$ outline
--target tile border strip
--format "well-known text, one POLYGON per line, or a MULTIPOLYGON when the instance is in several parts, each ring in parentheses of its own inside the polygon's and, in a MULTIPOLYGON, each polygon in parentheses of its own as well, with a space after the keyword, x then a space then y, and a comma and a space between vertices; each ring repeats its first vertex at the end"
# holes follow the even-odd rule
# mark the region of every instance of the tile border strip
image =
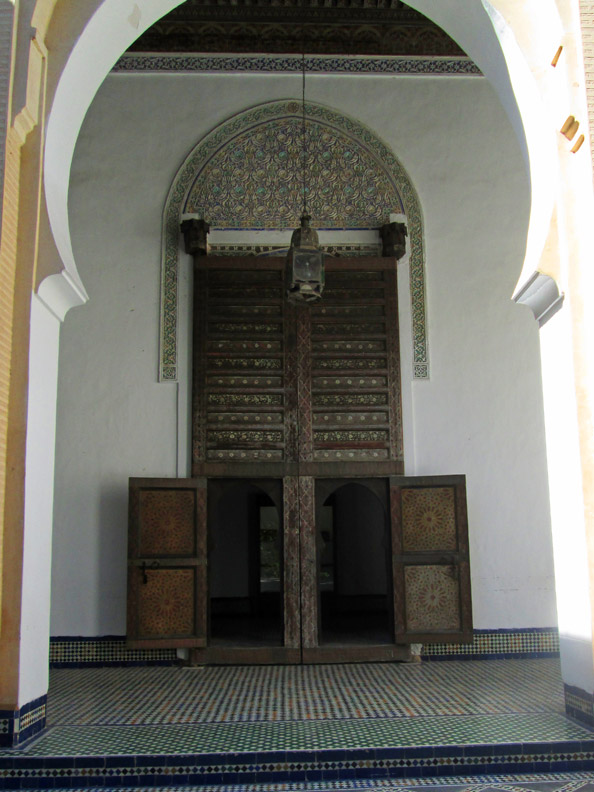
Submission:
POLYGON ((50 637, 49 668, 69 667, 74 668, 114 666, 173 665, 178 663, 176 649, 131 649, 126 646, 126 636, 99 636, 97 637, 50 637))
POLYGON ((508 629, 492 630, 475 630, 472 644, 429 644, 422 647, 421 657, 425 660, 461 660, 554 657, 559 656, 559 643, 558 630, 554 628, 527 628, 515 630, 508 629))
POLYGON ((45 728, 46 720, 46 709, 47 695, 44 695, 14 710, 0 710, 0 746, 7 747, 17 747, 45 728))
POLYGON ((0 786, 8 789, 36 788, 52 786, 67 788, 88 786, 129 787, 147 785, 154 786, 277 783, 389 779, 415 777, 431 778, 464 775, 493 775, 499 773, 522 773, 557 772, 594 769, 594 741, 573 740, 559 743, 526 743, 457 745, 398 748, 274 752, 223 754, 156 755, 54 757, 31 757, 16 755, 0 758, 0 786))
MULTIPOLYGON (((229 72, 300 73, 302 69, 302 57, 297 55, 237 54, 238 55, 216 54, 195 55, 188 54, 124 53, 114 66, 111 73, 194 73, 229 72)), ((435 56, 350 56, 321 55, 305 57, 306 71, 312 73, 394 75, 482 77, 482 73, 476 64, 468 57, 435 56)))
MULTIPOLYGON (((476 630, 472 644, 436 644, 423 646, 421 656, 424 661, 498 659, 509 658, 532 658, 555 657, 559 655, 559 643, 557 628, 527 628, 522 630, 476 630)), ((150 649, 140 650, 127 648, 125 636, 102 636, 98 637, 51 637, 50 642, 50 667, 77 667, 159 665, 173 665, 178 663, 176 649, 150 649)), ((0 719, 0 736, 2 724, 0 719)))

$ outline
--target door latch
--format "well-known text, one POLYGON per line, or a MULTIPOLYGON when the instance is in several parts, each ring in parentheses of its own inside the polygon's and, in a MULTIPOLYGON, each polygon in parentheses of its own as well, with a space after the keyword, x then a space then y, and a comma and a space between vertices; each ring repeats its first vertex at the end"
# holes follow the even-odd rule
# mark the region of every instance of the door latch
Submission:
MULTIPOLYGON (((141 566, 142 578, 142 584, 145 585, 148 583, 148 577, 146 573, 147 565, 145 561, 143 561, 141 566)), ((153 561, 148 568, 154 570, 159 569, 160 565, 158 561, 153 561)))

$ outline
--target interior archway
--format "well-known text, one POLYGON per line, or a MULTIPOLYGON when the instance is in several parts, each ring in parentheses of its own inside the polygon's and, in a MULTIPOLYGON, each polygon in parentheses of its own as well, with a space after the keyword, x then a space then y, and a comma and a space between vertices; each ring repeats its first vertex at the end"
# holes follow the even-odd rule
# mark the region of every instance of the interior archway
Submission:
MULTIPOLYGON (((61 208, 64 209, 65 205, 66 197, 67 193, 67 188, 66 191, 60 196, 59 200, 63 200, 63 202, 64 206, 61 208)), ((70 167, 70 160, 67 155, 64 162, 65 161, 67 160, 67 166, 66 173, 67 173, 70 167)), ((53 188, 50 184, 51 189, 48 189, 48 196, 53 192, 53 188)), ((66 146, 65 147, 66 151, 66 155, 68 147, 68 143, 69 137, 66 142, 66 146)), ((66 240, 65 244, 67 248, 69 244, 68 240, 66 240)), ((48 152, 51 152, 52 148, 51 145, 48 149, 48 152)), ((65 216, 67 220, 67 215, 63 213, 63 219, 65 216)), ((54 138, 53 144, 55 145, 56 144, 56 140, 54 138)), ((476 59, 480 61, 480 56, 479 55, 476 59)), ((69 108, 69 112, 71 112, 73 108, 69 108)), ((489 72, 487 71, 489 70, 485 69, 485 73, 489 72)), ((50 171, 52 166, 50 161, 50 171)), ((53 199, 50 198, 50 204, 53 199)), ((105 3, 104 5, 106 6, 109 4, 105 3)), ((131 10, 128 8, 124 9, 127 10, 131 10)), ((67 180, 67 174, 66 176, 66 182, 67 180)), ((68 258, 68 255, 66 255, 66 258, 68 258)), ((73 262, 73 257, 71 257, 73 262)), ((73 136, 76 137, 76 134, 73 136)), ((134 18, 132 14, 131 16, 134 18)), ((51 156, 49 159, 51 160, 51 156)), ((48 184, 49 186, 49 182, 48 180, 48 184)), ((54 192, 54 196, 55 198, 55 194, 54 192)), ((68 253, 67 249, 66 253, 68 253)))
POLYGON ((213 645, 281 646, 283 641, 283 533, 280 482, 270 482, 263 487, 261 481, 247 481, 214 482, 209 492, 212 502, 209 508, 208 544, 209 570, 209 636, 213 645))
POLYGON ((393 640, 392 615, 391 542, 386 504, 373 489, 361 482, 338 483, 317 508, 318 552, 318 575, 321 643, 326 644, 376 644, 389 643, 393 640))
MULTIPOLYGON (((75 146, 82 122, 97 90, 118 58, 142 31, 179 4, 182 0, 150 0, 144 4, 141 12, 130 3, 121 3, 117 0, 103 0, 92 14, 84 31, 74 46, 58 83, 47 125, 45 156, 45 191, 49 221, 66 273, 65 292, 74 292, 65 300, 75 306, 86 298, 77 272, 70 236, 68 213, 68 194, 70 169, 75 146)), ((491 5, 473 8, 470 15, 462 0, 438 10, 430 0, 412 0, 409 4, 439 24, 471 55, 497 91, 517 133, 521 146, 526 147, 526 141, 509 75, 513 72, 519 82, 526 81, 524 63, 516 58, 507 65, 501 42, 505 31, 500 21, 496 32, 494 14, 487 13, 491 5)), ((551 206, 540 205, 534 212, 532 227, 536 229, 533 249, 540 253, 547 233, 551 206)), ((549 172, 551 150, 543 151, 541 145, 533 145, 537 139, 531 135, 532 175, 549 172)), ((527 119, 537 105, 533 103, 527 119)))
MULTIPOLYGON (((158 333, 155 329, 159 296, 160 230, 164 197, 192 145, 254 105, 248 94, 280 103, 300 89, 299 74, 203 74, 187 75, 112 75, 98 94, 88 116, 73 173, 71 211, 76 250, 84 251, 84 272, 96 302, 70 316, 63 333, 60 445, 81 461, 75 474, 93 478, 83 448, 94 447, 94 458, 105 460, 110 479, 96 485, 91 496, 100 503, 87 519, 84 503, 72 503, 71 464, 60 451, 56 508, 56 625, 81 622, 81 633, 95 634, 103 628, 117 635, 125 630, 118 607, 124 583, 125 487, 128 475, 187 475, 189 457, 175 441, 175 424, 186 426, 187 404, 174 386, 155 383, 158 333), (109 611, 95 615, 91 603, 65 601, 64 592, 70 549, 99 534, 113 565, 114 583, 109 611), (101 405, 90 413, 83 408, 108 388, 112 410, 107 420, 101 405), (73 525, 82 519, 92 523, 88 531, 71 536, 73 525), (86 335, 93 336, 92 349, 84 350, 86 335), (205 102, 187 102, 188 91, 205 102), (76 395, 67 383, 77 382, 76 395), (68 619, 67 610, 81 611, 68 619)), ((496 536, 500 528, 496 510, 489 505, 493 490, 486 487, 485 446, 497 445, 503 435, 511 459, 527 452, 515 447, 527 435, 521 424, 535 421, 527 411, 516 414, 517 432, 504 425, 500 404, 519 386, 528 388, 520 403, 531 404, 537 385, 532 356, 537 336, 532 334, 529 348, 512 343, 514 334, 529 332, 521 310, 509 302, 522 252, 526 203, 526 186, 517 144, 493 92, 483 79, 418 79, 322 75, 308 81, 308 104, 328 108, 341 93, 339 114, 372 130, 400 155, 422 199, 425 224, 431 219, 432 318, 438 365, 438 378, 411 384, 412 360, 405 360, 405 464, 409 473, 471 470, 481 483, 477 503, 486 536, 496 536), (510 349, 522 357, 516 364, 523 378, 511 382, 503 355, 510 349), (465 122, 462 108, 482 109, 471 129, 465 122), (514 233, 496 234, 509 213, 514 217, 514 233), (468 310, 482 293, 489 296, 484 312, 468 310), (483 350, 496 351, 496 377, 483 350), (488 171, 490 191, 481 189, 488 171), (439 130, 447 119, 448 136, 439 130)), ((529 516, 544 511, 533 486, 527 500, 514 484, 507 530, 519 523, 546 524, 529 516)), ((402 334, 410 324, 409 284, 404 269, 399 269, 402 334)), ((482 625, 494 624, 497 599, 486 593, 476 601, 482 625)), ((189 301, 190 262, 175 286, 189 301)), ((175 255, 179 250, 180 207, 175 216, 175 255)), ((516 541, 529 543, 527 531, 516 531, 516 541)), ((402 353, 410 355, 411 339, 403 337, 402 353)), ((99 580, 96 563, 87 578, 99 580)))

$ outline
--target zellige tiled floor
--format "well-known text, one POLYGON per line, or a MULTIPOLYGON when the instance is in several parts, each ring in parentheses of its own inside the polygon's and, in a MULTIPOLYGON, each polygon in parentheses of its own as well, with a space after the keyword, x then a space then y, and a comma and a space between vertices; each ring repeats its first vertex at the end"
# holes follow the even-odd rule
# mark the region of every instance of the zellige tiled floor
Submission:
POLYGON ((163 667, 60 669, 52 671, 48 707, 48 731, 20 751, 32 756, 73 755, 166 754, 342 749, 404 746, 590 740, 592 732, 565 719, 558 660, 554 659, 527 660, 457 661, 439 663, 234 667, 163 667))
POLYGON ((594 792, 594 745, 593 732, 565 718, 559 665, 556 659, 456 661, 438 663, 235 667, 146 667, 59 669, 52 671, 48 701, 48 729, 23 747, 0 751, 0 786, 9 789, 67 788, 144 789, 151 787, 189 792, 377 792, 413 790, 461 792, 594 792))

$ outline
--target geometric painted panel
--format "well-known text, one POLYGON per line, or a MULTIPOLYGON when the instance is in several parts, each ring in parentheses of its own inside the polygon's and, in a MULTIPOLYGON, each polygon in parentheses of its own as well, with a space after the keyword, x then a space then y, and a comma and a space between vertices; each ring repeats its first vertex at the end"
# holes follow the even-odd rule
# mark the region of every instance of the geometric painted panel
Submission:
POLYGON ((430 565, 414 566, 405 566, 404 572, 407 631, 412 632, 454 631, 460 629, 459 598, 459 584, 456 565, 430 565))
POLYGON ((140 556, 193 556, 195 551, 195 494, 192 490, 176 489, 152 489, 150 490, 140 490, 139 496, 140 556))
POLYGON ((144 638, 156 637, 161 638, 191 636, 194 632, 195 573, 193 568, 185 569, 146 569, 147 582, 138 586, 138 629, 139 637, 144 638))
POLYGON ((428 488, 402 488, 402 510, 403 544, 404 550, 409 552, 420 551, 445 550, 457 550, 457 543, 455 513, 455 493, 453 487, 432 487, 428 488))

